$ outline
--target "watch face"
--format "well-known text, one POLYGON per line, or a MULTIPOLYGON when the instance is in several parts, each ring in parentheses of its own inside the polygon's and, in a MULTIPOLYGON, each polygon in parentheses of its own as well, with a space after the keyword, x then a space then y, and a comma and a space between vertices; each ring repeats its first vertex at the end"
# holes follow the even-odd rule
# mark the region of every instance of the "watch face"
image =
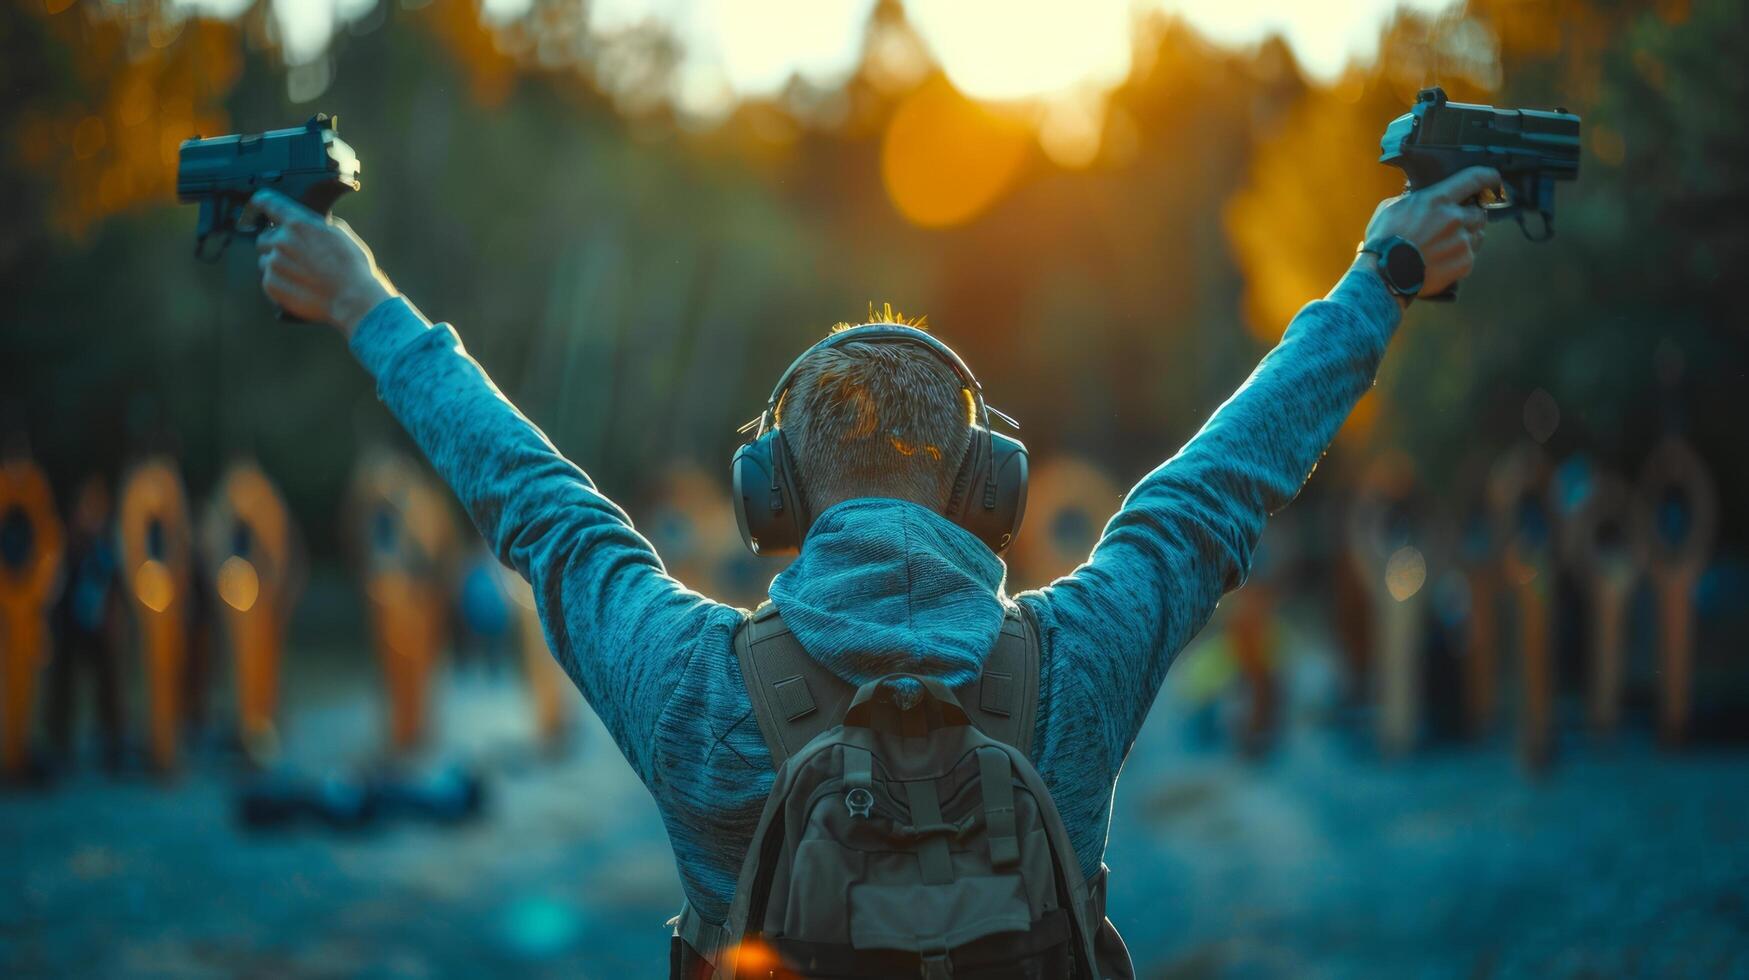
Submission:
POLYGON ((1413 295, 1418 292, 1424 282, 1425 272, 1424 261, 1416 248, 1405 240, 1395 239, 1387 245, 1381 264, 1392 288, 1400 294, 1413 295))

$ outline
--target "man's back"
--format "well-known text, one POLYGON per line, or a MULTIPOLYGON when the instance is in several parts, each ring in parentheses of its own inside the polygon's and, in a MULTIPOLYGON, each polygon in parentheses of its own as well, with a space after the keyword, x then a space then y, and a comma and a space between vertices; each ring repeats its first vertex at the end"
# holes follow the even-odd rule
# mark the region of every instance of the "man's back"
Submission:
MULTIPOLYGON (((1037 722, 1031 756, 1057 803, 1084 873, 1099 871, 1118 771, 1176 652, 1202 627, 1222 594, 1240 584, 1265 517, 1291 500, 1356 400, 1369 388, 1400 310, 1376 278, 1352 273, 1327 300, 1307 306, 1253 377, 1179 454, 1141 480, 1113 518, 1086 564, 1043 589, 1006 598, 1002 561, 974 536, 921 505, 883 498, 852 499, 826 510, 812 524, 798 560, 772 582, 771 598, 808 655, 855 684, 903 667, 957 684, 975 677, 999 630, 1006 601, 1022 603, 1039 624, 1042 651, 1037 722)), ((499 394, 446 326, 432 327, 402 300, 375 307, 352 335, 353 351, 377 379, 379 393, 456 491, 496 554, 531 580, 551 647, 654 796, 667 827, 688 901, 707 919, 722 915, 773 774, 732 645, 734 631, 750 613, 711 601, 676 582, 622 512, 499 394)))

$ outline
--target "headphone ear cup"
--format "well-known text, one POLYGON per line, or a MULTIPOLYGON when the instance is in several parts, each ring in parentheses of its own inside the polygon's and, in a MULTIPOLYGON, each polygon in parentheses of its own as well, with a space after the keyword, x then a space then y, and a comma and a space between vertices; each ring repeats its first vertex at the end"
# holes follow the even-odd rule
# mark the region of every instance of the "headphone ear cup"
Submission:
POLYGON ((956 474, 943 515, 963 526, 969 510, 968 502, 973 496, 974 484, 980 485, 987 469, 986 458, 987 441, 983 429, 974 427, 967 449, 956 474))
POLYGON ((1008 436, 979 429, 974 433, 973 444, 962 463, 945 515, 976 536, 995 552, 1002 553, 1018 533, 1025 509, 1028 475, 1028 453, 1023 443, 1008 436))
POLYGON ((734 506, 738 527, 744 543, 755 555, 778 556, 797 553, 807 522, 786 444, 780 429, 771 429, 737 450, 731 462, 734 506))
POLYGON ((735 527, 742 532, 742 542, 755 556, 792 555, 799 550, 808 525, 808 515, 801 499, 801 486, 791 461, 788 442, 781 429, 772 429, 736 450, 729 466, 735 487, 735 527))

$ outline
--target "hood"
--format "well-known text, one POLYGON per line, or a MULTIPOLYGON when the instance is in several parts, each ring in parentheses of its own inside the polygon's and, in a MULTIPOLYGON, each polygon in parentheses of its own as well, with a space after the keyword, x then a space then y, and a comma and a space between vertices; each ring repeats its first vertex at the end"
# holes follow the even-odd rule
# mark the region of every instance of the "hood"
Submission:
POLYGON ((906 671, 937 677, 952 686, 976 678, 1000 631, 1004 610, 1000 597, 1006 572, 1003 562, 978 539, 943 516, 917 504, 894 499, 870 498, 842 502, 826 510, 813 523, 797 559, 774 579, 769 593, 783 620, 808 654, 845 681, 856 684, 893 672, 906 671))

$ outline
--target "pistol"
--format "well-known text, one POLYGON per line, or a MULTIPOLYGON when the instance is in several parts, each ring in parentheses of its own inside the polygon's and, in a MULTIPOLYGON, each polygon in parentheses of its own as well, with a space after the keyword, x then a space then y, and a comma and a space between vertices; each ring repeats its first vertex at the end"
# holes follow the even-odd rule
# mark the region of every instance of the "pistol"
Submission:
MULTIPOLYGON (((1421 90, 1410 112, 1392 121, 1383 133, 1380 162, 1404 170, 1409 191, 1428 186, 1470 166, 1488 166, 1500 172, 1506 193, 1502 200, 1483 203, 1491 221, 1513 217, 1528 240, 1540 242, 1553 238, 1555 182, 1578 179, 1581 118, 1559 107, 1552 111, 1504 108, 1450 102, 1441 87, 1421 90), (1534 232, 1525 217, 1534 212, 1540 219, 1541 230, 1534 232)), ((1448 300, 1456 296, 1455 288, 1423 299, 1448 300)))
POLYGON ((177 190, 179 202, 200 204, 194 254, 201 260, 215 263, 235 236, 250 238, 266 229, 259 220, 246 221, 248 200, 260 189, 273 189, 326 216, 344 192, 360 190, 360 161, 351 146, 337 136, 336 118, 318 112, 303 126, 259 133, 188 139, 180 145, 177 190), (208 250, 208 242, 219 235, 216 249, 208 250))

